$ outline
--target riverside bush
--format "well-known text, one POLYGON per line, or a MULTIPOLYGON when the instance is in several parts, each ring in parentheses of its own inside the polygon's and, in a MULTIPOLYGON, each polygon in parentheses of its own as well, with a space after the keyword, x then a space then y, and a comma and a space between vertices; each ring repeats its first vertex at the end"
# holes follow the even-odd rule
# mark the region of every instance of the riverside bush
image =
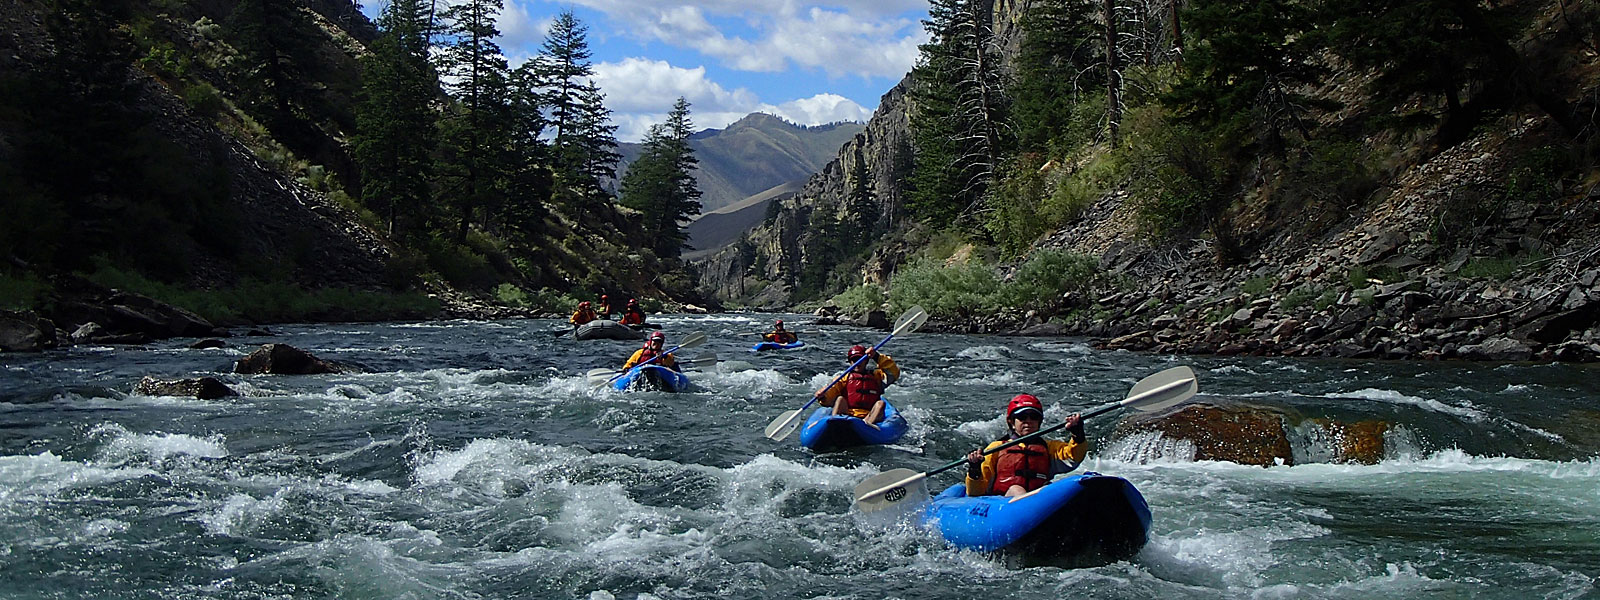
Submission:
POLYGON ((1065 291, 1087 288, 1098 275, 1097 263, 1093 257, 1054 251, 1040 251, 1022 265, 1010 281, 1003 281, 995 268, 977 262, 947 266, 923 260, 901 270, 890 283, 889 296, 892 312, 900 312, 913 305, 920 305, 934 316, 944 318, 970 318, 1010 309, 1049 308, 1065 291))
POLYGON ((439 302, 420 293, 395 293, 333 288, 308 290, 292 283, 279 281, 248 280, 234 287, 214 290, 191 289, 150 280, 140 275, 103 264, 86 278, 102 286, 135 292, 190 311, 220 325, 263 322, 332 321, 367 321, 429 318, 440 310, 439 302))
POLYGON ((0 309, 13 310, 25 310, 37 308, 45 296, 50 292, 51 288, 49 284, 30 275, 12 276, 8 274, 0 273, 0 309))
POLYGON ((840 308, 846 315, 861 315, 873 310, 879 310, 888 299, 882 289, 874 285, 865 284, 850 288, 832 298, 831 304, 840 308))

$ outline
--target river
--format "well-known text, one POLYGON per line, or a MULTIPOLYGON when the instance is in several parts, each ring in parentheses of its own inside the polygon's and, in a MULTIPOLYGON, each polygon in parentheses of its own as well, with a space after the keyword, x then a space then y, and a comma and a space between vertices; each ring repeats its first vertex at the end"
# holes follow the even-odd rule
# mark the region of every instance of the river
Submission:
MULTIPOLYGON (((1600 373, 1592 366, 1345 361, 1165 356, 1093 350, 1081 341, 914 333, 885 347, 906 371, 889 396, 908 418, 912 432, 896 446, 821 455, 761 437, 763 427, 841 369, 847 345, 880 340, 882 332, 831 326, 803 335, 807 349, 756 355, 747 350, 769 315, 661 316, 670 342, 703 330, 711 341, 686 355, 714 352, 727 361, 695 375, 692 394, 592 392, 582 373, 619 364, 638 342, 578 341, 552 335, 560 324, 546 320, 280 326, 271 337, 230 339, 228 348, 192 350, 180 339, 139 347, 79 347, 37 355, 0 355, 0 598, 932 598, 1600 598, 1600 373), (1315 417, 1388 421, 1384 459, 1373 465, 1331 464, 1315 435, 1295 441, 1296 465, 1265 468, 1193 460, 1182 445, 1115 436, 1116 412, 1087 422, 1091 451, 1083 468, 1129 479, 1146 497, 1154 514, 1150 542, 1135 559, 1094 568, 1014 567, 993 556, 953 550, 923 528, 867 524, 850 508, 853 485, 890 468, 932 469, 1001 434, 1000 410, 1011 395, 1025 390, 1044 398, 1049 422, 1120 399, 1139 378, 1181 363, 1199 372, 1201 397, 1241 398, 1315 417), (265 342, 283 342, 362 368, 362 373, 312 376, 242 376, 229 373, 233 361, 265 342), (210 374, 244 394, 214 401, 130 394, 140 376, 191 377, 210 374)), ((935 477, 935 491, 958 480, 954 472, 935 477)))

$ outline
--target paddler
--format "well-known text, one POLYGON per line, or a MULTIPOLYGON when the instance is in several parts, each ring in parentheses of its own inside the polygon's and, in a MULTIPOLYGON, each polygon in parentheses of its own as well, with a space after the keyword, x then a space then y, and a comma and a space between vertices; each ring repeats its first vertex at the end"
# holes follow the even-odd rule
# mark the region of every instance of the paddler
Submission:
POLYGON ((644 325, 646 317, 644 312, 640 308, 637 299, 629 299, 622 313, 620 323, 626 325, 644 325))
POLYGON ((885 404, 882 398, 884 389, 895 382, 900 375, 900 370, 892 358, 875 350, 862 345, 854 345, 847 353, 847 360, 855 365, 847 375, 829 388, 819 391, 816 395, 821 405, 831 407, 833 415, 847 415, 859 418, 875 428, 883 419, 885 404), (863 357, 867 358, 857 363, 863 357))
MULTIPOLYGON (((621 370, 626 371, 639 364, 649 361, 662 353, 666 337, 665 333, 661 331, 654 331, 647 338, 642 348, 636 351, 626 362, 621 370)), ((675 355, 667 352, 664 356, 652 363, 681 372, 681 368, 676 364, 675 355)))
POLYGON ((606 294, 602 294, 599 300, 597 313, 598 318, 607 320, 611 319, 613 313, 616 312, 613 308, 611 302, 606 294))
POLYGON ((591 303, 587 301, 581 301, 577 309, 569 319, 570 323, 574 326, 581 326, 597 319, 598 317, 596 313, 591 307, 591 303))
POLYGON ((1049 483, 1054 476, 1074 470, 1085 457, 1087 446, 1081 415, 1075 413, 1066 418, 1065 429, 1072 434, 1068 442, 1038 438, 1029 443, 1017 445, 985 456, 984 452, 1008 441, 1040 431, 1043 419, 1043 408, 1039 399, 1031 394, 1020 394, 1011 399, 1006 410, 1006 422, 1011 434, 989 444, 983 449, 969 453, 966 486, 967 496, 998 495, 1012 497, 1024 495, 1049 483))
POLYGON ((783 320, 779 319, 774 322, 774 331, 763 335, 763 339, 767 342, 782 344, 789 344, 798 340, 796 333, 786 331, 783 320))

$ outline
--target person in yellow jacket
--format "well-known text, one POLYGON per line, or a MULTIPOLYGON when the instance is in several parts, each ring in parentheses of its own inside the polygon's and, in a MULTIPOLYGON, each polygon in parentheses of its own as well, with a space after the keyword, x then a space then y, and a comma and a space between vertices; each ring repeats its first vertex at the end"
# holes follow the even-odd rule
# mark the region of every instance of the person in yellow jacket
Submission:
POLYGON ((1039 431, 1043 420, 1043 408, 1038 398, 1030 394, 1019 394, 1008 403, 1006 419, 1011 435, 990 443, 982 450, 975 450, 967 455, 968 467, 965 483, 967 496, 1001 495, 1012 497, 1024 495, 1048 484, 1055 475, 1073 471, 1085 457, 1087 446, 1081 416, 1075 413, 1066 419, 1065 428, 1073 436, 1067 441, 1038 438, 1029 443, 1016 445, 985 456, 984 452, 1010 441, 1039 431))
POLYGON ((589 301, 584 301, 579 304, 577 309, 568 321, 574 326, 581 326, 597 319, 597 313, 592 309, 589 301))
POLYGON ((883 418, 885 403, 882 399, 883 390, 899 378, 900 370, 891 357, 861 345, 855 345, 847 352, 847 359, 856 366, 846 375, 827 389, 819 391, 816 395, 821 405, 832 408, 832 414, 856 417, 875 427, 883 418), (868 358, 856 363, 863 356, 868 358))
POLYGON ((675 355, 671 353, 662 354, 665 338, 664 332, 656 331, 650 334, 645 342, 643 347, 632 354, 623 367, 623 372, 660 355, 660 359, 652 363, 681 372, 681 368, 676 364, 675 355))

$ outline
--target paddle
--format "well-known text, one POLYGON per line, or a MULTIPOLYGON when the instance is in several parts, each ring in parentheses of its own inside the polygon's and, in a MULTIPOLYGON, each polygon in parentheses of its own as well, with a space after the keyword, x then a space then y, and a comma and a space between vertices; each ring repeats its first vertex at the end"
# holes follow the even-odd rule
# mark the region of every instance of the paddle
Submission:
MULTIPOLYGON (((1084 420, 1122 408, 1132 408, 1145 412, 1161 410, 1188 400, 1198 391, 1197 378, 1188 366, 1179 366, 1148 376, 1137 383, 1124 400, 1112 403, 1082 415, 1084 420)), ((863 513, 874 512, 895 506, 909 499, 925 500, 928 496, 926 481, 929 477, 967 463, 965 457, 928 472, 918 473, 909 469, 894 469, 868 479, 855 487, 856 506, 863 513)), ((983 452, 988 455, 1006 448, 1027 442, 1064 427, 1064 423, 1024 436, 983 452)))
MULTIPOLYGON (((694 332, 689 335, 678 345, 659 353, 654 357, 650 359, 633 366, 635 368, 653 363, 665 356, 683 348, 694 347, 706 342, 706 335, 702 332, 694 332)), ((611 383, 625 374, 629 370, 623 370, 607 380, 595 385, 595 387, 600 387, 611 383)))
MULTIPOLYGON (((855 367, 897 335, 914 331, 927 321, 928 315, 919 305, 909 309, 896 321, 896 325, 889 335, 872 347, 872 351, 854 361, 850 366, 833 379, 823 390, 828 389, 849 374, 855 367)), ((780 441, 792 434, 800 426, 800 414, 820 399, 820 394, 814 396, 799 409, 782 413, 767 426, 764 432, 766 437, 775 441, 780 441)))
MULTIPOLYGON (((720 361, 715 353, 705 353, 695 358, 677 362, 680 367, 687 368, 704 368, 716 365, 720 361)), ((602 368, 588 370, 586 376, 592 383, 603 377, 608 378, 627 372, 614 369, 602 368)), ((602 385, 607 382, 601 381, 602 385)))

